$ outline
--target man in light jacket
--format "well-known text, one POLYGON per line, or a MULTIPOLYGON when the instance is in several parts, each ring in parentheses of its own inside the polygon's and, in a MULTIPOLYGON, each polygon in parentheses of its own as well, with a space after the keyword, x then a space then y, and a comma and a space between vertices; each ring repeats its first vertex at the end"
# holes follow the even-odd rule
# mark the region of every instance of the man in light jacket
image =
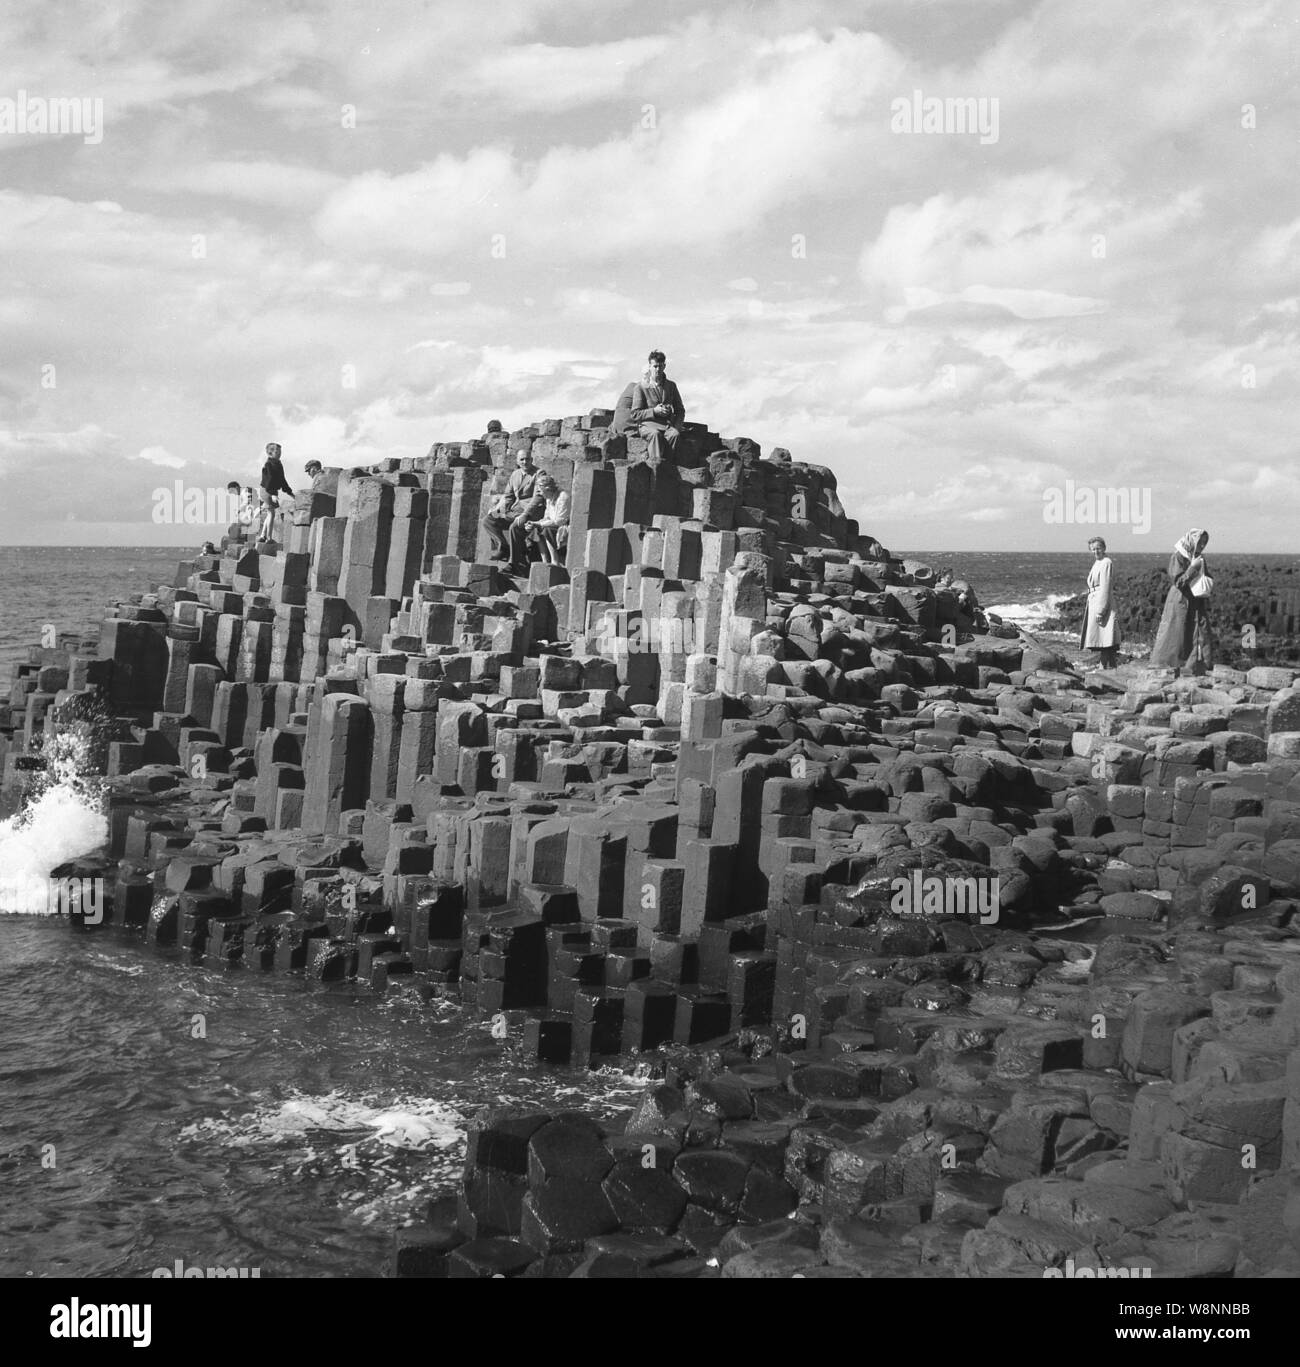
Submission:
POLYGON ((491 542, 493 559, 509 561, 513 572, 527 572, 525 536, 526 525, 541 515, 545 500, 536 493, 535 486, 540 473, 529 451, 521 449, 516 454, 516 466, 503 493, 493 500, 488 513, 479 523, 491 542))
POLYGON ((635 386, 631 401, 630 425, 647 439, 651 461, 659 461, 671 457, 678 441, 685 411, 678 387, 665 374, 666 359, 662 351, 656 350, 649 353, 647 367, 641 382, 635 386))

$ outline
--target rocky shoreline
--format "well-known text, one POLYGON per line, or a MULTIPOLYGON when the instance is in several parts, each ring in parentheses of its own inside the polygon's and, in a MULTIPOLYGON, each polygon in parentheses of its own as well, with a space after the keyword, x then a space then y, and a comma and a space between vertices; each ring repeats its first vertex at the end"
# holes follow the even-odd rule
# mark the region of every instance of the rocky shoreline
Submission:
MULTIPOLYGON (((1088 682, 1038 675, 1012 683, 1002 696, 1038 699, 1036 737, 1069 736, 1055 763, 1033 756, 996 774, 1033 773, 1041 804, 1025 833, 995 832, 976 815, 940 816, 882 855, 858 885, 824 884, 818 904, 768 918, 779 948, 802 962, 804 980, 773 1007, 779 1026, 744 1029, 707 1049, 660 1048, 662 1077, 619 1133, 604 1133, 582 1117, 508 1108, 485 1110, 473 1123, 459 1205, 431 1209, 429 1225, 399 1235, 397 1274, 433 1276, 875 1277, 992 1276, 1215 1277, 1296 1276, 1300 1212, 1300 937, 1296 932, 1300 775, 1293 727, 1300 698, 1289 670, 1172 683, 1132 669, 1088 682), (970 855, 1026 880, 1019 928, 892 917, 882 903, 882 881, 916 865, 953 875, 970 855)), ((989 759, 919 723, 884 777, 898 805, 962 777, 960 760, 989 759)), ((997 816, 1025 809, 992 797, 997 816)))
POLYGON ((1082 677, 1039 642, 984 630, 926 565, 893 557, 844 513, 831 471, 689 423, 674 465, 655 464, 599 410, 330 476, 297 499, 283 542, 251 547, 238 529, 105 623, 97 646, 34 647, 0 710, 0 789, 21 795, 60 736, 80 734, 106 788, 109 846, 54 873, 105 880, 104 922, 202 961, 459 996, 540 1063, 590 1065, 633 1055, 656 1079, 618 1134, 579 1114, 494 1107, 473 1119, 460 1192, 396 1238, 396 1276, 1041 1276, 1092 1268, 1113 1276, 1296 1275, 1300 1263, 1300 699, 1296 669, 1263 667, 1174 681, 1134 667, 1082 677), (489 561, 478 523, 495 480, 521 448, 573 495, 569 562, 514 578, 489 561))

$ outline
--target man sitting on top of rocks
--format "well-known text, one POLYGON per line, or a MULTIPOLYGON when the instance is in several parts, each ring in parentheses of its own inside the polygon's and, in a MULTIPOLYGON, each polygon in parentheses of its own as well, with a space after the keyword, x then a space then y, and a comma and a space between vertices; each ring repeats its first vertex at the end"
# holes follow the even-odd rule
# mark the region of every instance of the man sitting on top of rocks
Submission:
POLYGON ((641 382, 635 386, 631 401, 630 423, 648 442, 650 459, 663 460, 674 452, 684 418, 684 406, 677 385, 665 376, 666 357, 662 351, 654 350, 649 353, 647 366, 641 382))
POLYGON ((527 523, 541 516, 546 502, 537 492, 536 485, 539 473, 528 450, 521 449, 516 456, 516 467, 510 478, 505 491, 494 500, 480 525, 490 538, 494 560, 509 560, 513 573, 527 573, 525 529, 527 523))

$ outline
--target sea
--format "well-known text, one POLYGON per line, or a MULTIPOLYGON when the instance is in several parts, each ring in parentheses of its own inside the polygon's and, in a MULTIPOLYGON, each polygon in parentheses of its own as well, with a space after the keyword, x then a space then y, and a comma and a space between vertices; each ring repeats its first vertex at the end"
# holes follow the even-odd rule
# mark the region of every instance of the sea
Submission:
MULTIPOLYGON (((588 1073, 526 1064, 512 1042, 493 1039, 488 1025, 451 1004, 342 984, 324 986, 285 975, 192 966, 111 932, 73 931, 63 917, 0 905, 0 1276, 145 1276, 173 1266, 256 1269, 259 1276, 382 1276, 396 1227, 422 1219, 429 1201, 455 1190, 468 1119, 482 1106, 517 1100, 580 1109, 610 1118, 627 1113, 647 1083, 635 1070, 588 1073)), ((90 635, 110 601, 172 581, 183 552, 153 548, 0 548, 0 692, 45 625, 90 635)), ((914 551, 908 554, 970 580, 984 606, 1031 630, 1049 618, 1056 603, 1084 589, 1087 555, 914 551)), ((47 792, 0 822, 0 889, 17 874, 45 876, 57 863, 94 848, 104 838, 104 820, 74 773, 57 772, 47 792)), ((1165 563, 1164 555, 1117 555, 1116 582, 1165 563)))
MULTIPOLYGON (((1087 577, 1094 558, 1085 552, 943 551, 894 552, 896 554, 925 561, 937 569, 951 566, 958 578, 964 578, 973 586, 984 609, 1033 632, 1054 616, 1062 602, 1087 590, 1087 577)), ((1168 550, 1157 553, 1112 553, 1114 587, 1117 597, 1121 596, 1125 579, 1142 577, 1151 569, 1165 569, 1169 558, 1168 550)), ((1264 557, 1272 561, 1282 557, 1264 557)))
MULTIPOLYGON (((26 659, 28 646, 39 639, 44 625, 53 624, 61 631, 92 633, 110 602, 172 582, 185 553, 177 548, 61 547, 0 548, 0 691, 6 686, 13 662, 26 659)), ((950 567, 974 586, 983 607, 1030 629, 1048 619, 1061 601, 1085 590, 1091 557, 1086 553, 964 552, 921 550, 894 553, 926 561, 936 568, 950 567)), ((1117 589, 1127 577, 1167 565, 1168 553, 1113 554, 1117 589)), ((1288 557, 1267 556, 1271 563, 1288 557)))

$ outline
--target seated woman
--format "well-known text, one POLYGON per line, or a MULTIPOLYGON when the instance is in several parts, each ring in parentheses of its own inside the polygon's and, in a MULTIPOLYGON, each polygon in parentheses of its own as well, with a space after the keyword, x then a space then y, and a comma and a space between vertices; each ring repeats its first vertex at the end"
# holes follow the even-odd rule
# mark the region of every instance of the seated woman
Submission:
POLYGON ((961 631, 983 630, 987 629, 987 621, 973 587, 967 580, 952 578, 949 586, 957 598, 957 625, 961 631))
POLYGON ((541 516, 529 525, 529 535, 536 545, 543 561, 552 564, 562 564, 568 540, 570 509, 570 498, 568 493, 560 489, 553 477, 544 473, 537 480, 536 491, 545 500, 541 516))

